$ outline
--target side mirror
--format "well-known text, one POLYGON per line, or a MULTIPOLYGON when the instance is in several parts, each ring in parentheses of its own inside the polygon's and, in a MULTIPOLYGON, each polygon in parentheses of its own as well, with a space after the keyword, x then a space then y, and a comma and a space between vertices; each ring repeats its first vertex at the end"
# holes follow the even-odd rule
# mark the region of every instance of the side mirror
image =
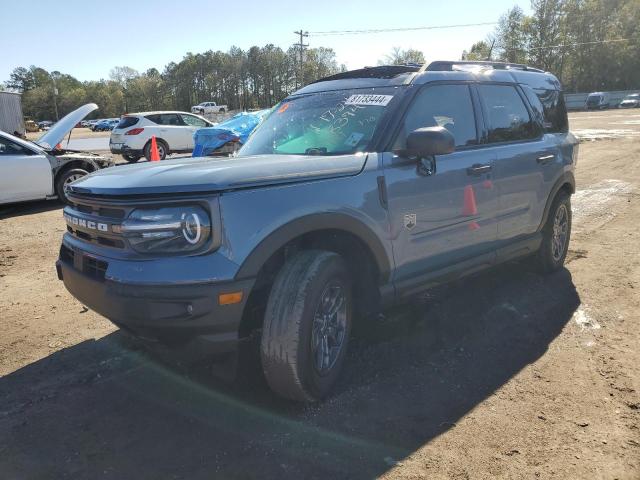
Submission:
POLYGON ((451 153, 455 151, 455 140, 452 134, 446 128, 437 126, 439 127, 427 127, 416 129, 408 135, 406 143, 406 153, 422 157, 430 157, 447 154, 451 153))

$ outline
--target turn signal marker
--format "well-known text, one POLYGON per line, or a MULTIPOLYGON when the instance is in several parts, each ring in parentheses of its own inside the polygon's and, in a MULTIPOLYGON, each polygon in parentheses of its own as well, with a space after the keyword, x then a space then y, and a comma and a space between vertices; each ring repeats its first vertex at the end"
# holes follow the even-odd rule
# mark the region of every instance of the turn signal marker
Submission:
POLYGON ((219 305, 227 305, 236 304, 241 302, 243 297, 243 291, 235 292, 229 293, 219 294, 219 305))

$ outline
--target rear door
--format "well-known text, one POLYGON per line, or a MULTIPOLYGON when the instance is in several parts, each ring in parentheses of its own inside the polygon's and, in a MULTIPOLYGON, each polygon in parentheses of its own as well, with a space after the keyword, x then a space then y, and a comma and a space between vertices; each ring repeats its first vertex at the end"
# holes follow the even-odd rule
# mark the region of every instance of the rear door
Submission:
POLYGON ((388 152, 383 156, 394 257, 396 265, 395 282, 399 291, 409 292, 423 284, 426 277, 439 270, 460 268, 466 264, 492 263, 497 232, 495 213, 497 206, 497 196, 492 184, 494 153, 479 144, 479 105, 469 84, 431 84, 423 87, 411 104, 403 121, 401 132, 392 150, 397 151, 403 148, 406 137, 411 131, 421 127, 441 126, 447 128, 455 138, 456 152, 435 158, 436 171, 426 172, 417 160, 388 152))
POLYGON ((3 136, 0 136, 0 203, 42 199, 53 193, 53 184, 51 166, 45 154, 28 148, 3 136))
POLYGON ((544 135, 542 125, 538 116, 529 106, 524 92, 519 86, 511 84, 481 84, 477 86, 485 118, 487 144, 496 153, 494 182, 498 196, 498 242, 505 243, 535 233, 539 225, 548 194, 545 184, 557 168, 558 156, 557 143, 552 135, 544 135))
POLYGON ((194 147, 194 136, 195 132, 201 128, 207 127, 209 125, 203 120, 193 115, 185 114, 180 114, 181 119, 185 125, 185 135, 184 142, 188 146, 184 147, 192 151, 194 147))
POLYGON ((152 128, 158 132, 156 136, 163 139, 168 143, 169 149, 173 151, 178 150, 184 150, 189 148, 189 143, 187 139, 188 134, 188 130, 181 118, 177 113, 164 113, 160 114, 155 114, 147 116, 147 118, 159 126, 152 128))

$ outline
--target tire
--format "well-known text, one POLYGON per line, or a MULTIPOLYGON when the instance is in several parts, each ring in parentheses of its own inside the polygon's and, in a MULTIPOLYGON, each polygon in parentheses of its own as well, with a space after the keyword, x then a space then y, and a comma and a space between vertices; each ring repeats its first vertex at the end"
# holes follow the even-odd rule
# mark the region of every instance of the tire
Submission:
POLYGON ((536 258, 536 266, 543 272, 548 273, 556 271, 562 268, 567 254, 570 239, 572 215, 571 211, 570 196, 567 192, 562 190, 556 196, 551 206, 547 220, 542 230, 543 236, 542 243, 536 258), (556 228, 556 221, 559 221, 558 230, 556 228), (556 245, 556 238, 561 243, 556 245), (554 235, 557 232, 559 236, 554 235), (563 229, 561 225, 565 225, 563 229))
POLYGON ((222 107, 219 111, 219 113, 224 113, 227 111, 223 108, 222 107))
POLYGON ((68 184, 80 178, 89 174, 87 170, 76 168, 61 172, 56 179, 56 192, 60 201, 64 203, 69 203, 66 195, 65 188, 68 184))
MULTIPOLYGON (((156 140, 157 144, 160 160, 164 160, 169 152, 169 149, 166 143, 162 140, 156 140)), ((151 141, 148 141, 143 150, 144 156, 149 162, 151 158, 151 141)))
POLYGON ((122 157, 129 163, 136 163, 141 157, 142 156, 130 154, 122 154, 122 157))
POLYGON ((292 257, 283 267, 277 276, 267 303, 261 342, 261 356, 263 372, 271 389, 282 396, 296 401, 311 402, 323 399, 329 394, 339 375, 345 358, 352 321, 352 300, 351 280, 344 262, 338 254, 320 250, 306 250, 292 257), (340 308, 330 308, 339 302, 340 308), (329 355, 321 355, 324 350, 329 355), (331 315, 333 309, 336 313, 331 315))

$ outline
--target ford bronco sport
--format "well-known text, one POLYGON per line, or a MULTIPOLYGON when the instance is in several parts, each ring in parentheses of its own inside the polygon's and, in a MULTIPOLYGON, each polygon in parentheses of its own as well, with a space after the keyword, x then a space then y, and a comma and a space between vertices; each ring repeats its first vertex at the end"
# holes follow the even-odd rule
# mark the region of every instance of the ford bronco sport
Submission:
POLYGON ((67 224, 57 264, 59 277, 74 297, 134 335, 188 349, 206 346, 207 351, 232 352, 243 338, 259 335, 263 373, 274 392, 297 401, 313 401, 327 396, 343 365, 353 319, 404 301, 425 289, 509 260, 529 256, 547 273, 561 268, 567 252, 571 227, 570 197, 575 188, 576 140, 569 131, 561 87, 554 75, 519 64, 440 62, 420 67, 413 65, 373 67, 337 74, 304 87, 276 105, 234 159, 178 159, 157 164, 129 165, 97 172, 71 185, 64 214, 67 224))

